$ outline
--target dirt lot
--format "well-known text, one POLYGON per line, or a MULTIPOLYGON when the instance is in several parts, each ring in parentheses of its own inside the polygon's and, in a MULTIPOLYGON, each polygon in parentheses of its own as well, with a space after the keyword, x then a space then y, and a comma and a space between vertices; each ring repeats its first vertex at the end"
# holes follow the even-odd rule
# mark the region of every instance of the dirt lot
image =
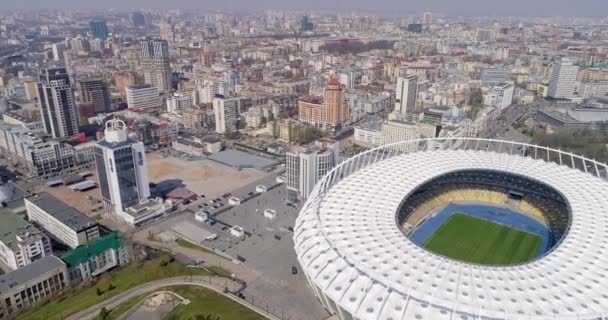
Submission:
POLYGON ((171 181, 182 184, 187 188, 197 194, 203 194, 214 197, 262 178, 268 174, 254 169, 247 169, 239 170, 225 166, 209 160, 198 160, 190 161, 174 157, 169 157, 163 158, 157 153, 149 153, 147 157, 148 172, 150 181, 158 184, 162 182, 171 181))

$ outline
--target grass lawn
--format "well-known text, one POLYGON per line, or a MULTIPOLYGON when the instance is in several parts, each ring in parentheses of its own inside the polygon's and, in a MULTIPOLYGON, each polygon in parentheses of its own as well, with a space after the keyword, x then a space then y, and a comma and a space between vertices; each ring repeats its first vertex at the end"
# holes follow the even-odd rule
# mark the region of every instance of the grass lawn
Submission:
POLYGON ((184 239, 177 239, 175 241, 178 246, 185 248, 196 250, 203 252, 214 254, 216 253, 212 251, 201 246, 195 244, 184 239))
POLYGON ((168 263, 169 259, 169 255, 161 255, 150 260, 139 263, 133 263, 115 272, 103 275, 95 285, 75 291, 69 292, 18 318, 24 320, 58 320, 89 307, 136 286, 151 281, 168 277, 184 275, 208 275, 207 271, 200 269, 189 268, 175 261, 168 263), (103 293, 100 295, 96 294, 98 289, 103 293), (109 288, 111 283, 114 287, 111 291, 109 288), (166 265, 162 266, 164 260, 166 265))
POLYGON ((522 263, 535 257, 542 242, 542 238, 538 235, 522 231, 492 222, 460 213, 456 213, 443 223, 435 233, 425 242, 424 247, 433 252, 462 261, 488 265, 506 265, 522 263))
POLYGON ((169 320, 189 320, 198 315, 211 315, 213 320, 218 317, 222 320, 261 320, 266 318, 251 310, 227 298, 222 295, 208 289, 200 287, 188 286, 177 286, 166 289, 176 293, 191 301, 186 305, 180 305, 172 311, 166 319, 169 320))

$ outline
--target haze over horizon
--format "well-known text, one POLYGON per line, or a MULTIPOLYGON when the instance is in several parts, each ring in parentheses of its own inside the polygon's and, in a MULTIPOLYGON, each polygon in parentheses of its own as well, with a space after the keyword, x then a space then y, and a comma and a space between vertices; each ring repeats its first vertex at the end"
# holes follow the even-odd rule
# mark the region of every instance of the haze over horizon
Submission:
POLYGON ((353 12, 363 12, 387 15, 405 15, 428 11, 440 12, 453 16, 594 16, 599 17, 608 15, 608 1, 594 0, 580 0, 575 2, 571 0, 513 0, 509 1, 497 0, 428 0, 424 1, 410 0, 332 0, 328 1, 320 0, 297 1, 291 0, 236 0, 218 1, 174 0, 169 2, 160 0, 109 0, 103 1, 81 0, 55 0, 51 1, 35 0, 6 1, 0 10, 31 9, 56 9, 60 10, 69 9, 108 9, 113 8, 121 10, 142 9, 197 9, 220 10, 234 12, 272 10, 304 10, 338 12, 348 13, 353 12))

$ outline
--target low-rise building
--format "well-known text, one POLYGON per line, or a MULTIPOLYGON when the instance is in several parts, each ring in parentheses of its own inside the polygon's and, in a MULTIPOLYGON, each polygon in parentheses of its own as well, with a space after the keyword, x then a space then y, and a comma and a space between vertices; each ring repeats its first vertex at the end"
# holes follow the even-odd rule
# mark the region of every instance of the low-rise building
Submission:
POLYGON ((52 254, 51 243, 47 236, 30 223, 10 210, 3 208, 0 212, 0 258, 4 264, 12 270, 18 269, 46 256, 52 254))
MULTIPOLYGON (((385 122, 382 126, 382 143, 383 145, 410 140, 435 137, 436 131, 436 126, 427 124, 394 120, 385 122)), ((407 152, 417 150, 417 146, 413 145, 404 145, 398 145, 397 150, 403 152, 407 152)))
POLYGON ((24 114, 12 111, 2 114, 2 120, 6 123, 12 125, 18 125, 23 127, 33 132, 44 132, 44 127, 40 118, 33 118, 24 114))
POLYGON ((83 281, 87 281, 113 268, 127 264, 130 259, 130 255, 129 250, 124 240, 117 231, 108 234, 96 239, 89 243, 78 247, 61 258, 67 265, 69 277, 71 283, 77 283, 83 281))
POLYGON ((217 137, 211 136, 184 135, 180 137, 172 142, 172 148, 177 151, 185 153, 193 156, 200 157, 207 155, 216 153, 221 151, 222 145, 221 141, 217 137))
POLYGON ((70 285, 69 278, 67 271, 66 264, 60 259, 52 255, 49 255, 19 269, 0 276, 0 319, 13 319, 15 315, 43 302, 60 293, 70 285))
POLYGON ((383 121, 382 118, 370 118, 369 120, 355 127, 353 139, 354 143, 365 146, 372 147, 378 146, 382 144, 382 125, 383 121))
POLYGON ((44 192, 25 199, 27 213, 29 220, 39 225, 46 231, 49 236, 70 247, 75 248, 99 237, 100 233, 98 224, 92 219, 49 194, 44 192))

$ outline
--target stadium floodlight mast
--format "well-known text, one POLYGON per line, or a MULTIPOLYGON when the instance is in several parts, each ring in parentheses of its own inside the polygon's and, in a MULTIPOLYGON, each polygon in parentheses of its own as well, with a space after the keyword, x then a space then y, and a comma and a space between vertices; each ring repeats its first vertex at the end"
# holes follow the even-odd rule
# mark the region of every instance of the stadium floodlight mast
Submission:
POLYGON ((294 227, 294 245, 298 260, 313 292, 327 309, 344 319, 556 319, 605 319, 608 309, 608 259, 604 253, 608 246, 608 165, 591 159, 556 149, 524 143, 480 138, 433 138, 398 142, 367 150, 341 162, 319 181, 301 210, 294 227), (455 260, 435 254, 415 244, 404 235, 396 218, 401 202, 419 186, 440 176, 454 172, 480 169, 508 173, 539 181, 557 190, 567 202, 571 217, 568 228, 559 242, 547 253, 533 260, 518 265, 498 266, 478 265, 455 260))

